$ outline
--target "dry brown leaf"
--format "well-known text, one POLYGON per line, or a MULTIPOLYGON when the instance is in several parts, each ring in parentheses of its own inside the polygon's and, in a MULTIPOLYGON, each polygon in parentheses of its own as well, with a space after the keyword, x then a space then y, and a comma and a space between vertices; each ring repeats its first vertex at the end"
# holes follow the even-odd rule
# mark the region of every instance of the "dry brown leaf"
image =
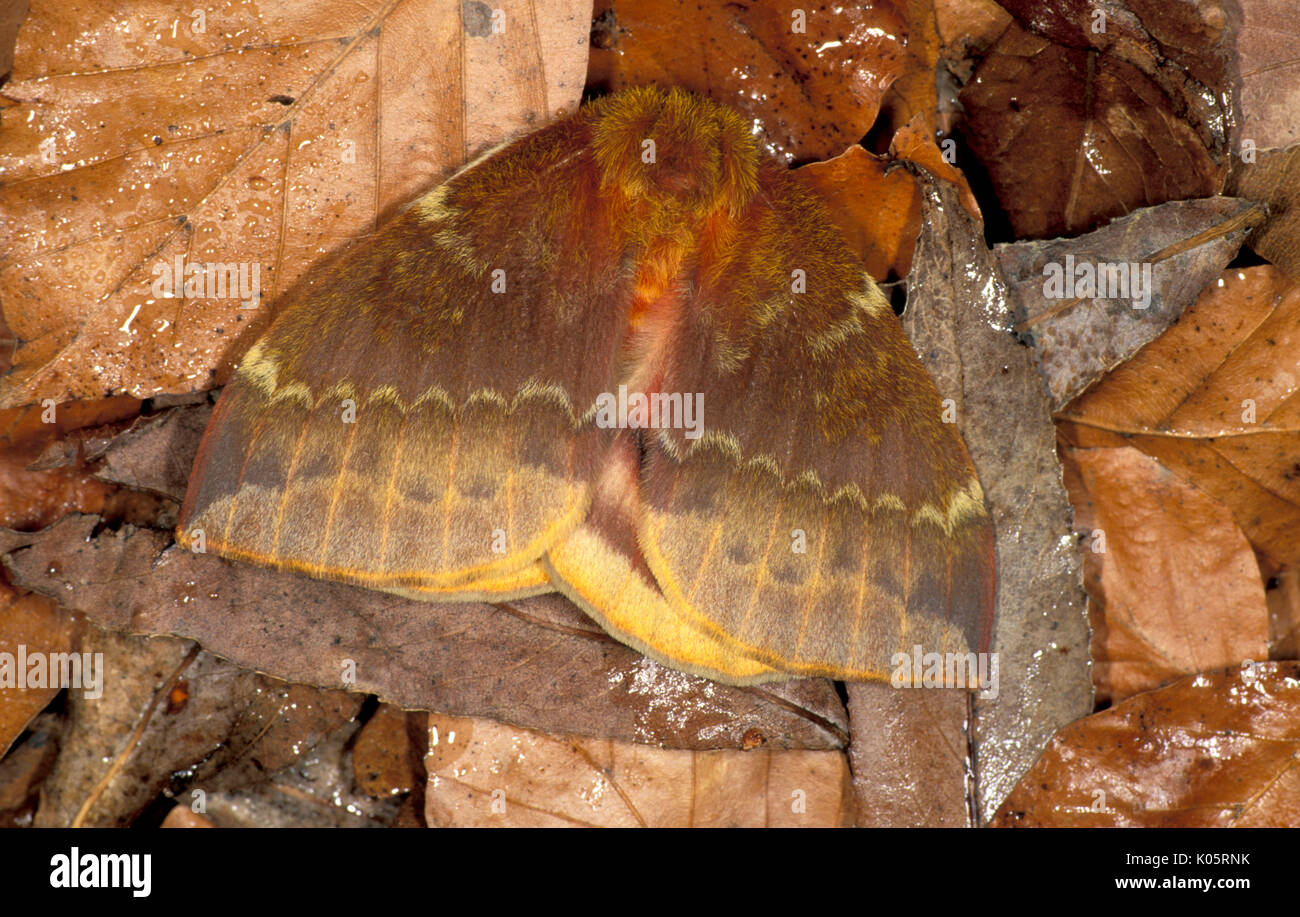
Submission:
POLYGON ((1093 674, 1099 702, 1118 701, 1190 673, 1268 658, 1268 615, 1263 584, 1253 551, 1228 509, 1160 466, 1155 460, 1133 448, 1065 449, 1066 481, 1075 511, 1075 527, 1081 534, 1086 586, 1093 601, 1093 674))
POLYGON ((1172 327, 1057 415, 1062 436, 1073 445, 1084 447, 1133 445, 1228 507, 1255 547, 1284 565, 1300 562, 1300 463, 1300 288, 1273 266, 1226 271, 1172 327))
POLYGON ((757 827, 833 827, 851 824, 853 804, 845 758, 841 752, 759 750, 705 752, 651 748, 641 744, 534 732, 483 719, 429 716, 425 822, 432 827, 544 826, 757 827))
POLYGON ((995 826, 1296 827, 1300 818, 1300 662, 1261 664, 1187 676, 1164 688, 1134 696, 1111 709, 1087 717, 1063 729, 997 813, 995 826))
POLYGON ((317 260, 360 234, 478 150, 576 105, 581 91, 590 19, 590 0, 448 4, 434 0, 397 0, 375 9, 338 0, 231 6, 191 13, 162 0, 103 10, 38 1, 20 33, 13 78, 3 90, 17 104, 4 109, 0 148, 0 295, 5 321, 20 343, 11 372, 0 383, 0 405, 206 389, 224 383, 238 357, 269 319, 271 302, 317 260), (249 282, 256 265, 261 295, 254 309, 231 297, 159 298, 151 289, 162 267, 178 260, 245 265, 249 282))
POLYGON ((1295 113, 1300 107, 1300 58, 1296 52, 1300 37, 1293 4, 1288 0, 1252 0, 1232 5, 1233 15, 1240 19, 1233 30, 1233 81, 1236 88, 1239 119, 1233 150, 1240 152, 1247 138, 1255 150, 1281 149, 1300 143, 1300 130, 1295 113))

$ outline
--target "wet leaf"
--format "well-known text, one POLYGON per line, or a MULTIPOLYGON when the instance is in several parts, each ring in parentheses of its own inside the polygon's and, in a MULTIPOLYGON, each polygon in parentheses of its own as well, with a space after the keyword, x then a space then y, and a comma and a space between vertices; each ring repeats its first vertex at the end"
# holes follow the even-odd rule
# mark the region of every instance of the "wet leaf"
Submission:
POLYGON ((1000 659, 999 696, 976 701, 974 726, 979 814, 986 820, 1059 728, 1092 710, 1087 628, 1079 559, 1074 548, 1069 505, 1063 488, 1047 396, 1028 351, 1011 333, 1012 313, 1006 284, 983 240, 982 227, 963 210, 952 187, 938 181, 925 189, 925 222, 909 281, 904 326, 943 397, 952 399, 957 421, 978 472, 995 525, 999 585, 993 647, 1000 659))
MULTIPOLYGON (((375 798, 385 798, 411 792, 423 775, 422 768, 417 772, 414 750, 409 736, 408 715, 401 709, 388 704, 381 704, 362 729, 353 748, 352 758, 354 774, 358 787, 375 798)), ((422 746, 418 754, 423 755, 422 746)))
POLYGON ((1273 266, 1226 271, 1173 326, 1057 415, 1062 436, 1073 445, 1084 447, 1132 445, 1229 508, 1253 545, 1282 565, 1300 562, 1300 464, 1300 288, 1273 266))
POLYGON ((138 414, 140 403, 132 398, 60 405, 50 402, 23 408, 0 411, 0 526, 19 529, 39 529, 72 512, 104 512, 111 489, 95 479, 85 465, 84 453, 78 449, 78 434, 89 427, 118 423, 138 414), (51 450, 69 452, 61 462, 41 462, 51 450))
MULTIPOLYGON (((1097 45, 1065 46, 1012 22, 997 40, 959 96, 967 117, 962 132, 988 176, 1018 238, 1041 238, 1082 233, 1141 207, 1219 193, 1226 170, 1225 112, 1200 102, 1205 86, 1189 74, 1165 71, 1162 57, 1139 41, 1115 48, 1104 35, 1097 45)), ((1093 40, 1090 24, 1074 21, 1070 31, 1093 40)))
POLYGON ((1300 663, 1278 662, 1191 675, 1158 690, 1140 694, 1064 728, 1000 809, 993 823, 998 826, 1292 827, 1300 821, 1300 771, 1296 766, 1300 740, 1300 663))
POLYGON ((358 724, 351 723, 333 732, 322 741, 309 748, 290 766, 268 774, 254 782, 240 786, 225 785, 205 797, 206 818, 218 827, 386 827, 395 824, 400 808, 395 799, 377 800, 359 791, 355 785, 348 750, 357 737, 358 724))
POLYGON ((185 641, 169 637, 141 638, 90 628, 80 646, 81 653, 102 654, 95 663, 102 680, 97 690, 69 690, 63 750, 44 788, 36 823, 43 826, 127 825, 181 773, 189 776, 180 783, 187 800, 197 789, 209 794, 214 788, 262 778, 264 772, 286 766, 330 732, 351 720, 360 705, 360 698, 275 681, 257 673, 243 671, 185 641))
POLYGON ((903 168, 890 168, 887 160, 870 154, 860 146, 853 146, 835 158, 798 169, 795 174, 821 197, 841 234, 872 276, 882 283, 906 276, 911 266, 913 252, 921 221, 921 193, 915 177, 903 168))
POLYGON ((1133 448, 1103 448, 1066 451, 1066 480, 1075 510, 1075 527, 1080 532, 1086 585, 1093 602, 1093 674, 1099 702, 1117 701, 1191 673, 1268 657, 1268 610, 1255 554, 1227 508, 1160 466, 1155 460, 1133 448))
POLYGON ((996 40, 1012 21, 1011 15, 1001 6, 992 0, 937 0, 934 4, 937 31, 940 41, 942 57, 951 63, 958 64, 969 57, 983 54, 996 40))
POLYGON ((591 87, 612 90, 641 85, 679 86, 739 108, 758 127, 762 145, 788 164, 832 158, 858 142, 871 128, 886 92, 913 65, 902 4, 886 3, 869 6, 803 6, 795 2, 737 4, 710 0, 700 3, 683 0, 600 0, 595 9, 602 38, 592 50, 588 82, 591 87))

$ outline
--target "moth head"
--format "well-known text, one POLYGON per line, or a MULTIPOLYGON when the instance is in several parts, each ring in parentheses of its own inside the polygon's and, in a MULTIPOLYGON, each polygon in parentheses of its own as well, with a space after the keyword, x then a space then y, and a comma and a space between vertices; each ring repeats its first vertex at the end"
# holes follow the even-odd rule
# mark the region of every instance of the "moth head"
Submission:
POLYGON ((658 214, 680 216, 688 213, 704 216, 723 208, 734 214, 746 206, 758 188, 759 149, 742 116, 729 109, 679 89, 664 90, 646 87, 612 95, 591 106, 594 153, 604 191, 618 193, 630 201, 643 201, 658 214))

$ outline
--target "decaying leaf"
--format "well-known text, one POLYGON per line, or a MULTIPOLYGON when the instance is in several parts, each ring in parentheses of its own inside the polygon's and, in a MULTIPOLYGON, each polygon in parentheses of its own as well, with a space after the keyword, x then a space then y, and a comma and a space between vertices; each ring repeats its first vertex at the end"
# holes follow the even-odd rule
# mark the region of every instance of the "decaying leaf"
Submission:
POLYGON ((1026 22, 1012 22, 992 46, 959 96, 967 117, 961 130, 985 170, 1018 238, 1038 238, 1079 234, 1143 206, 1219 193, 1226 170, 1226 114, 1222 106, 1222 67, 1199 73, 1194 63, 1212 58, 1203 52, 1222 38, 1222 26, 1202 28, 1204 43, 1197 54, 1184 53, 1181 66, 1168 46, 1145 35, 1144 24, 1117 4, 1106 4, 1107 29, 1098 33, 1088 4, 1077 3, 1043 16, 1026 8, 1026 22))
POLYGON ((53 713, 43 713, 30 723, 21 741, 11 747, 0 761, 0 828, 31 827, 39 802, 40 789, 58 757, 61 730, 59 717, 53 713))
POLYGON ((78 648, 94 658, 101 681, 95 689, 70 689, 63 752, 45 785, 36 823, 43 826, 128 825, 162 790, 182 791, 201 798, 217 789, 261 780, 263 773, 292 764, 303 751, 355 716, 361 699, 341 692, 325 692, 299 685, 287 685, 235 667, 180 639, 133 637, 90 628, 78 648), (170 785, 174 774, 189 774, 176 786, 170 785))
POLYGON ((998 262, 1011 290, 1018 329, 1027 334, 1057 410, 1090 384, 1164 331, 1234 257, 1249 229, 1264 217, 1261 210, 1249 202, 1224 197, 1193 201, 1174 201, 1135 212, 1082 237, 1036 242, 1019 242, 995 247, 998 262))
MULTIPOLYGON (((416 760, 411 735, 411 716, 397 707, 387 704, 381 704, 359 733, 352 754, 354 775, 358 786, 366 793, 376 798, 384 798, 410 793, 424 777, 422 763, 416 760)), ((422 743, 418 750, 421 757, 425 754, 422 743)))
POLYGON ((1231 5, 1234 15, 1241 18, 1231 31, 1232 47, 1233 84, 1237 87, 1239 122, 1234 137, 1234 151, 1240 155, 1243 149, 1260 151, 1288 148, 1300 143, 1300 128, 1295 113, 1300 107, 1300 60, 1295 53, 1300 40, 1300 27, 1295 18, 1295 8, 1286 0, 1251 0, 1231 5))
POLYGON ((909 282, 904 323, 912 343, 951 406, 980 477, 995 525, 999 583, 993 650, 1000 659, 998 696, 975 702, 974 740, 980 750, 975 763, 980 818, 988 818, 1058 729, 1092 710, 1087 626, 1079 560, 1074 544, 1069 505, 1063 488, 1047 396, 1028 350, 1011 334, 1012 312, 1006 285, 983 239, 982 228, 960 205, 953 188, 939 181, 926 187, 924 226, 909 282))
POLYGON ((1300 144, 1283 150, 1258 152, 1251 162, 1235 160, 1227 184, 1230 193, 1262 202, 1269 206, 1268 220, 1251 235, 1250 245, 1257 253, 1284 270, 1295 280, 1300 280, 1300 144))
POLYGON ((963 690, 907 690, 881 684, 851 684, 847 686, 852 737, 849 753, 857 811, 857 825, 864 827, 963 827, 973 824, 968 773, 969 761, 969 698, 963 690))

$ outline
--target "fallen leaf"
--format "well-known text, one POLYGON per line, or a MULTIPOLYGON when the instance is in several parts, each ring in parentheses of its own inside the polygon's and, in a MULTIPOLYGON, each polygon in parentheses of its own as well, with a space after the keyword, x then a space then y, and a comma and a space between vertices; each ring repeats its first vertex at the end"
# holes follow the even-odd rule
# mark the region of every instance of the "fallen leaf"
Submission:
POLYGON ((555 594, 502 604, 432 604, 176 549, 169 533, 127 527, 92 537, 94 517, 69 517, 45 532, 40 539, 4 558, 15 584, 56 597, 67 608, 83 612, 104 627, 133 633, 185 635, 240 666, 295 682, 375 694, 402 707, 491 717, 538 728, 689 748, 737 748, 748 730, 757 729, 776 747, 839 749, 847 741, 847 719, 831 681, 805 679, 737 689, 661 667, 608 637, 575 606, 555 594))
POLYGON ((1166 687, 1135 696, 1063 729, 997 813, 994 826, 1111 827, 1293 827, 1300 822, 1300 662, 1278 662, 1190 675, 1166 687))
POLYGON ((905 169, 890 166, 889 162, 868 152, 860 146, 853 146, 833 159, 805 166, 792 173, 820 196, 844 239, 876 280, 882 282, 897 280, 909 272, 916 240, 921 224, 921 193, 915 177, 905 169))
POLYGON ((1075 511, 1075 527, 1081 534, 1086 586, 1094 603, 1092 654, 1099 703, 1118 701, 1190 673, 1268 658, 1268 616, 1263 584, 1254 553, 1228 509, 1160 466, 1155 460, 1133 448, 1068 449, 1065 453, 1066 481, 1075 511))
POLYGON ((1294 16, 1294 6, 1285 0, 1252 0, 1232 5, 1233 14, 1240 20, 1232 31, 1232 83, 1236 87, 1239 122, 1234 138, 1234 151, 1240 152, 1246 139, 1250 141, 1250 147, 1259 151, 1291 147, 1300 142, 1300 130, 1294 113, 1300 108, 1300 61, 1295 50, 1300 39, 1294 16))
POLYGON ((994 523, 998 566, 998 593, 992 650, 1000 660, 998 696, 976 699, 973 727, 979 819, 988 819, 1058 729, 1093 709, 1088 654, 1088 635, 1079 559, 1074 546, 1069 505, 1062 485, 1047 395, 1028 351, 1011 333, 1012 314, 1007 287, 983 239, 982 226, 960 206, 953 186, 938 181, 925 186, 925 220, 909 281, 904 327, 944 398, 951 399, 955 417, 978 473, 994 523))
POLYGON ((216 827, 211 821, 202 815, 195 813, 189 806, 175 805, 168 813, 161 824, 160 828, 211 828, 216 827))
MULTIPOLYGON (((1215 106, 1206 111, 1197 99, 1200 82, 1162 74, 1157 59, 1128 59, 1109 48, 1066 46, 1012 22, 1000 36, 959 95, 967 116, 960 130, 990 179, 1018 239, 1080 234, 1141 207, 1219 193, 1226 171, 1225 113, 1215 106)), ((1090 27, 1075 23, 1080 34, 1092 36, 1090 27)))
POLYGON ((1300 566, 1279 566, 1266 557, 1260 557, 1261 568, 1266 588, 1266 596, 1269 612, 1270 649, 1268 658, 1274 660, 1300 657, 1300 566))
POLYGON ((337 0, 316 0, 182 12, 165 0, 144 0, 119 9, 97 10, 38 1, 19 34, 13 77, 3 91, 16 104, 4 109, 0 145, 0 295, 4 320, 19 342, 11 372, 0 381, 0 406, 94 398, 125 391, 138 396, 206 389, 224 383, 239 356, 270 318, 270 303, 324 255, 374 228, 381 219, 481 149, 574 107, 580 98, 590 20, 590 0, 448 4, 434 0, 403 0, 374 9, 337 0), (215 288, 169 298, 153 291, 178 262, 235 266, 246 282, 236 297, 215 288))
POLYGON ((0 527, 21 529, 40 529, 71 512, 101 513, 112 490, 94 478, 75 448, 75 435, 84 428, 116 423, 139 414, 140 401, 121 398, 101 401, 60 405, 50 402, 23 408, 0 411, 0 527), (65 443, 73 445, 72 454, 62 466, 40 469, 31 467, 47 450, 65 443))
POLYGON ((1300 562, 1300 468, 1296 458, 1300 453, 1300 287, 1271 265, 1224 272, 1167 331, 1057 414, 1061 435, 1069 444, 1086 447, 1133 445, 1155 458, 1164 466, 1228 507, 1254 546, 1283 565, 1300 562))
POLYGON ((429 716, 425 821, 432 827, 544 826, 669 827, 838 827, 852 822, 852 800, 844 754, 831 751, 691 751, 652 748, 641 744, 535 732, 483 719, 429 716))
POLYGON ((957 63, 973 56, 981 56, 997 39, 1012 21, 1011 15, 1001 6, 992 0, 937 0, 934 4, 937 31, 940 41, 940 56, 950 62, 957 63))
MULTIPOLYGON (((17 596, 7 587, 0 586, 0 673, 0 759, 32 721, 58 694, 62 687, 58 680, 64 669, 64 661, 74 648, 80 624, 76 617, 67 614, 51 599, 38 595, 17 596)), ((67 667, 70 674, 72 662, 67 660, 67 667)))
MULTIPOLYGON (((415 754, 417 750, 410 740, 407 714, 399 708, 382 703, 361 729, 352 751, 353 770, 357 785, 365 792, 376 799, 410 793, 423 775, 422 768, 417 774, 415 754)), ((423 756, 424 749, 420 746, 418 755, 423 756)))
POLYGON ((1266 222, 1252 233, 1249 243, 1256 253, 1284 270, 1295 280, 1300 281, 1300 144, 1283 150, 1260 152, 1250 162, 1234 161, 1227 183, 1228 193, 1265 203, 1270 211, 1266 222))
POLYGON ((53 766, 59 751, 60 722, 54 713, 43 713, 30 723, 23 737, 0 760, 0 828, 31 827, 38 804, 40 788, 53 766))
POLYGON ((847 685, 852 740, 849 750, 858 827, 966 827, 971 821, 967 776, 969 699, 965 690, 900 690, 889 685, 863 683, 847 685))
MULTIPOLYGON (((930 175, 951 183, 958 189, 963 207, 975 218, 981 218, 979 206, 965 176, 940 149, 934 142, 936 131, 932 118, 925 118, 918 114, 910 121, 902 125, 891 137, 890 154, 894 159, 913 163, 925 169, 930 175)), ((950 150, 955 150, 955 141, 944 140, 954 145, 950 150)))
POLYGON ((356 739, 359 725, 355 722, 338 729, 303 753, 291 765, 263 775, 253 782, 239 786, 226 785, 205 795, 203 815, 217 827, 300 827, 321 828, 394 826, 402 806, 395 798, 375 799, 358 790, 354 783, 349 748, 356 739))
POLYGON ((262 779, 263 772, 285 766, 356 714, 361 698, 275 682, 261 675, 240 670, 184 641, 166 637, 132 637, 90 628, 79 647, 83 653, 98 654, 99 691, 70 690, 63 750, 43 787, 37 826, 127 825, 165 789, 183 790, 187 796, 251 778, 262 779), (171 784, 178 772, 190 775, 176 787, 171 784))
POLYGON ((1249 229, 1263 218, 1261 210, 1248 201, 1220 197, 1191 201, 1174 201, 1137 211, 1091 233, 1076 238, 998 245, 994 251, 1012 292, 1017 328, 1028 335, 1057 410, 1095 381, 1164 331, 1235 256, 1249 229), (1101 295, 1076 294, 1088 272, 1092 272, 1091 290, 1101 295), (1061 281, 1049 287, 1053 275, 1061 281))
POLYGON ((754 122, 763 146, 788 165, 834 157, 863 138, 876 120, 883 96, 913 63, 902 3, 814 7, 787 2, 738 5, 718 0, 691 3, 686 0, 599 0, 595 10, 602 37, 591 52, 588 87, 612 91, 638 85, 678 86, 736 107, 754 122))
POLYGON ((179 503, 183 502, 197 445, 211 415, 211 406, 206 400, 198 404, 171 410, 139 419, 127 430, 102 445, 91 457, 99 463, 93 475, 99 480, 159 495, 179 503))

